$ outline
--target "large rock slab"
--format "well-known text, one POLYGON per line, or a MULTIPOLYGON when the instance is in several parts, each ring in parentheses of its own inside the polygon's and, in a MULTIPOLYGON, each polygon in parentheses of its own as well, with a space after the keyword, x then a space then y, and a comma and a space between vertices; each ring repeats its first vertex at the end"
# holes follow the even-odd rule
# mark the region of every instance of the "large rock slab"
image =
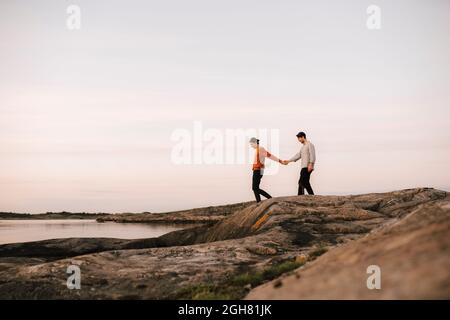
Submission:
MULTIPOLYGON (((206 298, 243 298, 250 288, 275 277, 300 263, 313 270, 323 258, 353 243, 357 245, 373 234, 398 228, 407 231, 386 233, 380 245, 376 246, 372 242, 360 244, 355 253, 343 258, 338 254, 328 262, 336 269, 324 269, 315 276, 333 280, 333 273, 348 266, 351 262, 363 266, 373 262, 370 257, 379 257, 385 276, 384 288, 391 288, 389 297, 405 297, 404 289, 390 284, 407 274, 406 280, 417 278, 425 269, 419 268, 417 275, 411 269, 399 271, 386 261, 403 255, 406 261, 418 261, 421 256, 438 263, 430 263, 426 271, 438 275, 442 281, 438 284, 436 278, 423 278, 424 284, 421 294, 428 297, 446 297, 443 292, 449 288, 446 271, 447 261, 442 256, 448 249, 448 238, 443 234, 449 219, 446 209, 449 203, 447 192, 426 188, 419 188, 386 193, 346 196, 300 196, 276 198, 257 204, 246 204, 213 224, 173 232, 157 238, 134 240, 110 239, 68 239, 0 246, 0 299, 132 299, 206 298), (70 290, 66 287, 67 267, 72 264, 79 265, 81 270, 81 290, 70 290), (398 243, 398 249, 385 257, 383 251, 391 243, 398 243), (406 240, 417 232, 412 244, 406 240), (325 256, 313 260, 328 250, 325 256), (430 231, 422 235, 425 229, 430 231)), ((353 297, 364 297, 357 288, 327 279, 306 297, 327 297, 326 292, 338 284, 353 291, 353 297)), ((274 287, 269 283, 264 291, 272 298, 279 297, 268 293, 274 287)), ((250 292, 249 297, 258 297, 257 290, 250 292)), ((278 290, 284 290, 285 279, 282 284, 278 290)), ((349 265, 349 276, 354 265, 349 265)))
POLYGON ((341 246, 325 254, 310 264, 297 270, 292 274, 263 285, 252 290, 246 298, 251 299, 450 299, 450 200, 431 204, 421 205, 401 220, 379 229, 360 239, 341 246), (368 289, 367 280, 373 271, 368 274, 366 269, 373 264, 379 267, 381 272, 381 289, 368 289))

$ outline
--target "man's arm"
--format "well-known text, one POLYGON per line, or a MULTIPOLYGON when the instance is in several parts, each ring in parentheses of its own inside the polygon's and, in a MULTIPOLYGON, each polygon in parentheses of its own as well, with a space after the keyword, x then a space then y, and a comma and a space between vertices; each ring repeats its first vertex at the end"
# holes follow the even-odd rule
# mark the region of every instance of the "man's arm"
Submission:
POLYGON ((301 157, 301 151, 298 152, 298 153, 294 155, 291 159, 287 160, 289 162, 294 162, 298 161, 301 157))
POLYGON ((267 157, 272 160, 280 163, 283 163, 282 160, 281 160, 272 154, 268 151, 266 151, 266 157, 267 157))
POLYGON ((309 157, 308 170, 309 172, 313 171, 314 167, 314 164, 316 160, 315 149, 314 145, 310 143, 309 146, 308 150, 309 152, 309 157))
POLYGON ((316 161, 315 149, 314 145, 310 143, 309 146, 309 163, 310 163, 314 164, 316 161))

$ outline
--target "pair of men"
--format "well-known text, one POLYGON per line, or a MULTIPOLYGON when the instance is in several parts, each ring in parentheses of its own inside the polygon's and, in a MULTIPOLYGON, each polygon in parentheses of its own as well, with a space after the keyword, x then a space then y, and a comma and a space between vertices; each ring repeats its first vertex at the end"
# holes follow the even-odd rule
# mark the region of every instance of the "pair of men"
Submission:
POLYGON ((256 150, 255 157, 252 168, 253 173, 252 184, 252 189, 255 195, 256 202, 261 202, 261 195, 267 198, 271 198, 270 194, 260 188, 260 184, 264 170, 265 157, 285 165, 289 164, 291 162, 295 162, 301 159, 301 168, 300 177, 298 185, 298 195, 303 195, 305 188, 309 195, 315 194, 310 184, 310 176, 314 168, 314 164, 316 160, 314 145, 306 139, 306 134, 303 132, 299 132, 296 136, 298 140, 302 145, 300 151, 288 160, 281 160, 259 145, 259 140, 256 138, 250 138, 250 145, 256 150))

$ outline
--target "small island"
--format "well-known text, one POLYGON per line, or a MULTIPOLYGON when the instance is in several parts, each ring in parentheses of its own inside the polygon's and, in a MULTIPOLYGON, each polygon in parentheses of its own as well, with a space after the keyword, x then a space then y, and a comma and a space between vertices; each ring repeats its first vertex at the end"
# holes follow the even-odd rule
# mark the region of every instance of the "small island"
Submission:
POLYGON ((111 214, 107 213, 87 213, 85 212, 75 213, 64 211, 60 212, 49 212, 36 214, 24 213, 4 212, 0 212, 0 220, 31 220, 60 219, 95 219, 107 216, 111 214))

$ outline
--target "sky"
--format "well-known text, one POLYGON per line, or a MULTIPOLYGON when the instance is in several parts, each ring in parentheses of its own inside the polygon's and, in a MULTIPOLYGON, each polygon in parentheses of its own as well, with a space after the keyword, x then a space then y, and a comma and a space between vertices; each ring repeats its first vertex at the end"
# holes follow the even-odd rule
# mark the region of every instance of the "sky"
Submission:
MULTIPOLYGON (((226 0, 110 1, 2 0, 0 4, 0 211, 37 213, 51 211, 121 212, 166 211, 254 200, 251 188, 251 167, 248 163, 224 164, 175 164, 172 158, 174 131, 185 130, 192 132, 196 123, 219 132, 250 129, 276 131, 280 137, 273 146, 282 159, 290 158, 301 148, 294 134, 302 130, 316 147, 317 161, 311 181, 316 194, 352 194, 390 191, 404 188, 431 187, 450 191, 450 37, 450 2, 446 0, 410 0, 384 1, 376 0, 310 1, 226 0), (68 30, 68 5, 77 5, 81 11, 81 29, 68 30), (370 4, 380 7, 381 29, 369 30, 366 24, 370 4)), ((300 163, 292 163, 263 178, 261 187, 275 196, 295 195, 300 163)))

